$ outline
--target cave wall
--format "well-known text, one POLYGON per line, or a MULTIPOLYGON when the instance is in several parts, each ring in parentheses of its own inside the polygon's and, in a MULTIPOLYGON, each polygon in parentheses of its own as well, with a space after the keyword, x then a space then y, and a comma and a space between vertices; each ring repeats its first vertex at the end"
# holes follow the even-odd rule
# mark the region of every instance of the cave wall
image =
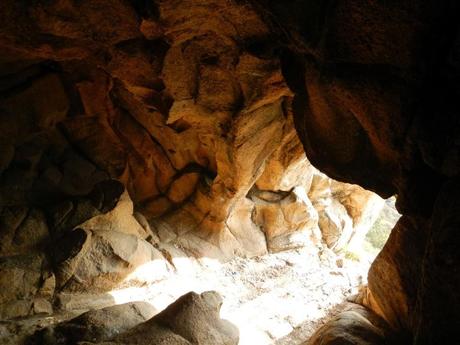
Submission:
POLYGON ((458 324, 458 259, 449 248, 458 246, 458 227, 455 220, 456 181, 459 173, 459 109, 457 100, 459 93, 459 4, 454 1, 326 1, 319 3, 312 1, 293 1, 282 5, 274 1, 253 1, 287 49, 282 56, 283 74, 294 93, 293 109, 296 127, 308 157, 315 166, 338 180, 357 183, 384 196, 397 194, 397 208, 403 215, 369 273, 369 288, 364 303, 387 320, 393 329, 401 334, 404 343, 435 344, 460 342, 456 331, 458 324))
MULTIPOLYGON (((117 257, 126 251, 116 247, 128 237, 135 248, 145 248, 134 260, 147 260, 158 254, 147 240, 156 238, 133 207, 152 220, 160 241, 177 239, 193 253, 222 256, 259 254, 267 251, 267 232, 279 237, 265 220, 285 214, 291 203, 300 203, 303 214, 312 209, 295 184, 310 184, 308 176, 288 186, 270 174, 268 167, 288 174, 291 164, 301 161, 301 147, 292 131, 291 114, 303 147, 313 165, 339 181, 358 184, 385 197, 395 194, 402 218, 370 271, 367 304, 395 330, 417 344, 440 344, 458 338, 458 280, 456 180, 460 171, 458 104, 459 50, 458 5, 457 1, 388 1, 346 0, 280 2, 268 0, 234 1, 79 1, 61 0, 28 2, 7 0, 1 2, 0 47, 0 152, 0 182, 3 229, 2 256, 3 277, 19 276, 22 282, 11 297, 20 313, 50 309, 45 301, 59 284, 45 255, 48 236, 61 241, 67 255, 53 259, 63 266, 62 281, 67 282, 68 272, 74 272, 81 253, 102 246, 117 257), (113 236, 98 232, 93 223, 61 240, 63 233, 95 217, 106 214, 119 205, 138 233, 126 233, 112 225, 113 236), (116 178, 124 185, 104 181, 116 178), (31 295, 41 299, 32 305, 31 295)), ((117 275, 109 270, 106 289, 117 275)))
POLYGON ((358 186, 334 181, 313 167, 307 158, 294 127, 292 107, 293 95, 285 81, 269 27, 249 4, 217 1, 58 1, 3 1, 0 7, 4 19, 0 26, 0 286, 4 292, 0 301, 0 319, 9 319, 35 314, 48 314, 58 311, 101 307, 115 303, 103 293, 116 289, 152 284, 170 277, 182 269, 175 259, 209 257, 225 260, 235 255, 250 256, 307 246, 314 252, 326 247, 336 252, 344 251, 351 242, 359 240, 378 214, 383 200, 358 186), (153 274, 140 274, 136 268, 150 268, 153 274))

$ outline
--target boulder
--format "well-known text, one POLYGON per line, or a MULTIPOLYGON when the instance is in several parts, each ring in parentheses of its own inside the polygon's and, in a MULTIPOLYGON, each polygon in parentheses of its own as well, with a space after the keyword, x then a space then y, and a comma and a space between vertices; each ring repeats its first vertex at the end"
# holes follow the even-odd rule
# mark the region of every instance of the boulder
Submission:
POLYGON ((56 268, 57 284, 62 292, 83 292, 87 293, 107 291, 123 284, 141 284, 147 282, 152 282, 163 278, 168 273, 168 266, 166 261, 158 250, 153 247, 150 243, 134 235, 110 230, 85 230, 78 228, 61 237, 53 246, 53 255, 56 268), (136 274, 136 270, 144 265, 149 265, 151 272, 148 276, 141 274, 136 274))
POLYGON ((191 292, 184 295, 150 320, 135 327, 121 334, 110 339, 110 344, 139 345, 149 344, 168 345, 237 345, 239 340, 239 333, 237 328, 228 321, 220 319, 219 314, 220 308, 222 304, 222 300, 218 293, 213 291, 209 291, 201 294, 191 292))
POLYGON ((316 331, 314 335, 303 345, 334 345, 338 344, 349 345, 374 345, 397 344, 396 342, 389 342, 388 335, 389 331, 385 321, 369 310, 361 306, 357 305, 349 304, 346 309, 327 322, 326 324, 316 331))
POLYGON ((60 344, 75 344, 81 341, 89 341, 98 342, 107 340, 136 326, 146 321, 155 315, 157 312, 148 302, 131 302, 125 304, 117 305, 97 310, 88 311, 73 319, 50 326, 37 332, 30 339, 31 344, 55 345, 60 344))

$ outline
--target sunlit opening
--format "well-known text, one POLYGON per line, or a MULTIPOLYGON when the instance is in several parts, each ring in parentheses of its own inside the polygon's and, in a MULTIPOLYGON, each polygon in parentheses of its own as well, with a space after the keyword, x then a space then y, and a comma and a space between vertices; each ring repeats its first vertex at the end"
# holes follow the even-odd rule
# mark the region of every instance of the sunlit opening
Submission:
POLYGON ((307 338, 332 315, 340 311, 341 306, 367 283, 367 272, 371 263, 383 246, 399 216, 394 207, 395 198, 391 198, 384 201, 377 217, 369 229, 338 252, 325 246, 318 252, 309 247, 305 247, 251 258, 236 257, 225 263, 209 258, 176 257, 171 259, 167 279, 158 279, 154 282, 155 276, 163 276, 166 262, 158 260, 147 263, 137 268, 125 281, 149 282, 143 286, 131 287, 110 292, 111 296, 117 304, 140 300, 148 301, 160 312, 182 295, 190 291, 201 292, 212 290, 219 292, 224 300, 221 312, 221 317, 230 321, 240 329, 240 345, 267 344, 301 344, 307 338))

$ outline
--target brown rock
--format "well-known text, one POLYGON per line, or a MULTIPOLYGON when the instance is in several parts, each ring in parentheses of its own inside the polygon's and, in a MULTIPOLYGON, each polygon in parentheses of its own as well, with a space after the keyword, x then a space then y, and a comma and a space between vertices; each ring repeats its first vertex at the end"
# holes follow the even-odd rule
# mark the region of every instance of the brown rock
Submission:
POLYGON ((59 259, 61 255, 67 255, 62 259, 56 261, 58 285, 66 291, 71 292, 87 292, 85 293, 108 291, 119 285, 127 279, 133 284, 141 284, 147 281, 156 281, 163 278, 168 270, 167 265, 160 253, 147 242, 133 235, 109 230, 102 230, 84 231, 80 229, 76 229, 60 241, 69 241, 70 253, 60 253, 62 249, 57 249, 56 254, 59 259), (150 275, 136 274, 135 270, 145 264, 149 264, 152 271, 150 275), (74 239, 76 232, 82 235, 74 239), (86 238, 79 238, 85 234, 86 238))
MULTIPOLYGON (((385 321, 380 318, 369 310, 360 306, 350 304, 345 310, 337 315, 318 330, 305 345, 325 345, 342 344, 365 345, 381 345, 388 344, 388 329, 385 321)), ((396 344, 396 342, 391 342, 391 344, 396 344)))
POLYGON ((145 322, 156 314, 156 310, 149 303, 143 302, 133 302, 109 307, 101 309, 88 311, 77 317, 67 321, 51 326, 39 331, 33 336, 32 341, 38 344, 75 344, 80 341, 89 341, 98 342, 107 340, 136 326, 141 323, 145 322))
POLYGON ((167 195, 172 202, 177 204, 182 202, 186 199, 191 196, 195 189, 197 184, 200 177, 199 173, 187 173, 175 179, 171 185, 167 195))
POLYGON ((43 255, 24 255, 22 256, 13 256, 0 258, 0 289, 2 292, 0 296, 0 315, 1 319, 7 319, 29 315, 31 311, 33 300, 40 287, 42 272, 42 265, 44 261, 43 255))
POLYGON ((150 320, 133 328, 124 333, 110 340, 115 343, 130 344, 164 344, 185 345, 189 344, 212 345, 237 345, 239 338, 239 332, 229 321, 219 319, 219 313, 222 302, 221 298, 215 291, 209 291, 199 295, 193 292, 186 294, 150 320))

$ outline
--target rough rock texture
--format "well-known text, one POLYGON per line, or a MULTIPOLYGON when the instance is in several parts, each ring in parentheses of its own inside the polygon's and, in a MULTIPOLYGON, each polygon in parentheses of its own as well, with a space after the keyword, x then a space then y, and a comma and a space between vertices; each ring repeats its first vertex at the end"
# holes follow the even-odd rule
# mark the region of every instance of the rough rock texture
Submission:
MULTIPOLYGON (((140 324, 121 334, 114 337, 109 342, 99 343, 102 344, 112 344, 141 345, 145 344, 172 345, 237 345, 239 337, 238 329, 228 321, 220 319, 219 313, 222 302, 220 295, 214 291, 209 291, 201 294, 191 292, 181 297, 163 311, 151 319, 144 323, 140 324)), ((91 343, 79 343, 82 345, 91 343)))
POLYGON ((147 2, 110 0, 100 2, 56 0, 26 3, 8 0, 1 3, 0 10, 4 17, 0 25, 0 256, 5 288, 0 313, 5 318, 52 312, 52 306, 61 308, 90 307, 81 304, 75 294, 99 294, 120 287, 154 282, 165 278, 171 269, 178 269, 169 262, 179 256, 211 257, 228 259, 235 255, 250 256, 306 246, 316 250, 325 244, 337 251, 344 249, 358 234, 372 196, 358 187, 335 185, 311 166, 294 129, 292 111, 292 94, 283 77, 280 59, 266 43, 272 36, 269 26, 249 3, 216 0, 147 2), (155 273, 146 276, 146 266, 155 273))
POLYGON ((47 266, 43 255, 35 254, 0 258, 0 288, 2 292, 0 296, 0 311, 2 319, 7 319, 41 313, 50 314, 53 310, 49 301, 53 295, 54 291, 54 277, 47 266))
POLYGON ((124 304, 108 307, 98 310, 92 310, 70 320, 46 328, 38 332, 30 340, 31 344, 55 345, 58 344, 75 344, 81 341, 103 341, 107 340, 148 320, 158 312, 149 303, 143 302, 132 302, 124 304))
POLYGON ((305 345, 331 345, 335 344, 352 345, 375 345, 396 344, 395 342, 391 342, 389 338, 389 329, 384 320, 365 308, 358 305, 351 304, 347 308, 319 329, 315 334, 305 345))
POLYGON ((137 266, 158 256, 155 246, 186 248, 188 255, 228 258, 234 255, 255 255, 300 245, 306 235, 317 242, 321 237, 329 247, 339 251, 351 242, 369 213, 355 208, 356 201, 372 199, 359 191, 350 195, 348 186, 338 191, 331 181, 295 172, 307 163, 299 159, 303 147, 311 162, 334 179, 367 187, 385 197, 398 194, 397 207, 404 216, 370 272, 370 297, 375 311, 384 317, 396 332, 406 334, 418 344, 444 343, 445 338, 458 343, 458 257, 452 249, 458 247, 455 217, 455 182, 460 171, 459 122, 459 3, 455 1, 385 1, 343 0, 282 2, 269 0, 227 1, 214 0, 100 1, 51 0, 30 2, 5 0, 0 3, 0 159, 1 265, 7 299, 1 301, 6 318, 49 310, 55 282, 58 290, 107 289, 121 282, 137 266), (114 194, 106 199, 102 182, 111 178, 120 180, 139 211, 154 224, 151 235, 143 218, 130 210, 130 200, 121 198, 123 186, 107 188, 114 194), (291 117, 294 121, 302 145, 295 136, 291 117))
MULTIPOLYGON (((1 5, 6 17, 2 24, 0 71, 3 92, 0 101, 0 147, 3 152, 0 177, 1 205, 15 207, 53 205, 61 203, 62 218, 68 212, 76 212, 76 218, 52 219, 69 228, 82 223, 77 214, 93 211, 84 221, 94 217, 84 228, 138 232, 138 223, 132 222, 130 200, 124 205, 128 218, 118 207, 115 215, 95 216, 108 211, 98 212, 88 205, 75 202, 75 197, 88 194, 98 182, 111 178, 122 180, 138 210, 159 227, 169 229, 171 239, 179 246, 192 247, 195 255, 231 258, 234 254, 255 255, 302 245, 315 227, 315 214, 310 202, 296 192, 285 200, 282 193, 269 206, 251 197, 254 188, 268 193, 288 192, 300 185, 308 192, 313 169, 306 160, 292 123, 292 95, 282 76, 279 58, 266 51, 266 40, 272 37, 268 27, 250 4, 218 1, 162 1, 147 3, 108 1, 98 3, 55 0, 27 6, 9 0, 1 5)), ((44 227, 27 246, 36 245, 47 236, 44 227)), ((27 231, 27 222, 24 229, 18 229, 14 245, 18 246, 27 231)))
POLYGON ((386 196, 397 194, 397 208, 403 216, 370 271, 368 300, 372 308, 389 322, 393 329, 415 344, 458 343, 458 298, 459 284, 455 268, 460 260, 448 249, 459 245, 453 213, 456 196, 455 182, 460 170, 458 105, 460 60, 459 55, 458 2, 414 1, 389 2, 381 1, 325 1, 317 4, 312 1, 296 1, 282 5, 270 0, 254 0, 255 4, 286 49, 281 58, 284 77, 294 93, 293 110, 297 130, 308 157, 315 166, 337 180, 358 184, 386 196))

